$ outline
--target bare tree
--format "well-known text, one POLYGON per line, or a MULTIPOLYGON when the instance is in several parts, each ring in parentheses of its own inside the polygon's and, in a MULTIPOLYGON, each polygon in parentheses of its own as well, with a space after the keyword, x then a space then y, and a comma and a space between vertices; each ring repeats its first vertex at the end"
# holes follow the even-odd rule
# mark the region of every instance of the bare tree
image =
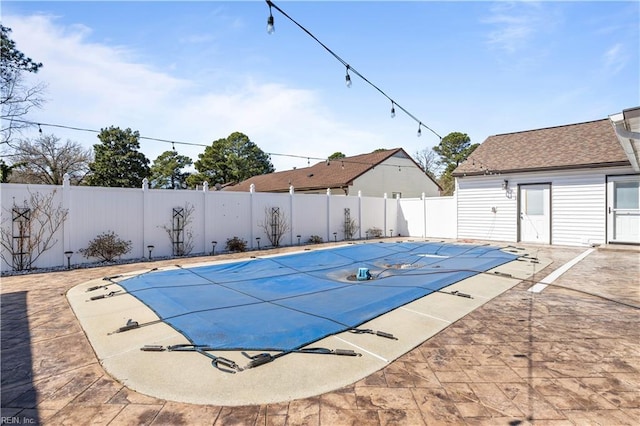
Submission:
POLYGON ((59 138, 52 135, 43 135, 33 140, 27 139, 21 140, 14 150, 12 157, 13 164, 18 164, 8 181, 16 183, 25 183, 62 185, 64 175, 68 174, 72 183, 77 184, 81 183, 89 171, 89 164, 92 160, 92 152, 76 142, 69 140, 62 145, 59 138))
POLYGON ((1 40, 0 73, 0 99, 1 113, 0 146, 11 143, 15 132, 20 133, 21 129, 35 125, 25 120, 25 116, 34 108, 40 108, 45 102, 43 95, 46 87, 42 82, 33 86, 29 86, 24 82, 23 73, 36 73, 43 65, 34 61, 16 48, 16 44, 10 37, 11 29, 0 25, 1 40))
POLYGON ((35 126, 35 124, 24 119, 32 108, 41 108, 45 102, 44 95, 46 88, 45 83, 40 83, 34 86, 28 86, 23 83, 23 79, 21 75, 16 75, 14 79, 9 81, 2 81, 2 85, 0 101, 2 111, 1 116, 0 145, 10 145, 16 134, 21 134, 23 130, 35 126))
POLYGON ((288 219, 285 213, 281 211, 279 207, 265 207, 264 212, 264 220, 257 225, 263 230, 273 247, 279 247, 280 241, 283 235, 290 229, 289 226, 288 219))
POLYGON ((436 152, 432 149, 426 148, 415 152, 414 157, 416 161, 422 170, 435 180, 440 172, 440 166, 438 156, 436 152))
POLYGON ((3 217, 0 229, 0 244, 3 249, 0 254, 0 258, 15 270, 29 270, 42 254, 52 248, 58 242, 56 234, 68 217, 68 210, 63 208, 61 204, 54 204, 55 190, 48 195, 44 195, 38 192, 34 193, 29 192, 29 200, 24 200, 21 206, 14 201, 13 206, 3 208, 3 217))

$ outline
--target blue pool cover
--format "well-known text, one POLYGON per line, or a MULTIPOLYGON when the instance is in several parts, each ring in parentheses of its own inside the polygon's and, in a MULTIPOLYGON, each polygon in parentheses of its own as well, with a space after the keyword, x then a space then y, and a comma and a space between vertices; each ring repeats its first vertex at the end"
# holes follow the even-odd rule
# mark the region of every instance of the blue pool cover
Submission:
POLYGON ((465 245, 425 242, 355 244, 333 249, 319 250, 268 258, 257 258, 239 262, 148 273, 124 280, 119 283, 130 294, 136 297, 154 311, 160 319, 184 335, 191 343, 223 350, 295 350, 327 336, 355 328, 367 321, 447 286, 515 259, 517 256, 491 246, 465 245), (365 282, 352 279, 361 266, 369 269, 373 278, 365 282))

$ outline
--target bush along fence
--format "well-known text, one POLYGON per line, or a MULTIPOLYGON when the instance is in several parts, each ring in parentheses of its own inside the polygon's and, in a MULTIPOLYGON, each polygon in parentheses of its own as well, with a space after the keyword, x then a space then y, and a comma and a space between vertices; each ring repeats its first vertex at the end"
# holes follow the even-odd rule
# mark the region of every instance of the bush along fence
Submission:
POLYGON ((455 199, 451 197, 408 199, 389 199, 386 195, 375 197, 333 195, 329 189, 325 194, 297 194, 292 186, 288 193, 261 193, 252 188, 246 193, 210 190, 205 182, 202 190, 180 190, 150 189, 146 180, 140 189, 72 186, 66 177, 62 186, 14 184, 0 184, 2 206, 0 230, 1 271, 28 270, 118 260, 145 259, 205 254, 324 242, 337 242, 394 236, 455 238, 455 199), (447 223, 430 223, 431 216, 447 223))

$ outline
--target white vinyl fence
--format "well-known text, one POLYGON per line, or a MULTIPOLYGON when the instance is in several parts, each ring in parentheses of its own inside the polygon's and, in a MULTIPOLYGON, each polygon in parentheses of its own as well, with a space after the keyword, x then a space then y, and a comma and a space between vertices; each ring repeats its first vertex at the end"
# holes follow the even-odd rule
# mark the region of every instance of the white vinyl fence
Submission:
POLYGON ((149 246, 153 246, 151 257, 168 257, 174 255, 176 246, 169 231, 175 228, 175 220, 182 220, 184 232, 182 237, 185 254, 208 254, 224 252, 227 239, 237 237, 247 242, 247 249, 265 248, 271 246, 267 232, 271 232, 271 212, 276 208, 284 231, 279 245, 287 246, 307 243, 312 235, 319 237, 324 241, 342 241, 349 239, 345 232, 345 223, 352 223, 354 241, 370 237, 367 231, 377 227, 383 236, 432 237, 456 238, 455 200, 451 197, 408 199, 335 195, 296 194, 293 188, 286 194, 252 192, 244 193, 202 190, 175 190, 149 189, 146 184, 140 189, 71 186, 67 181, 61 186, 16 184, 0 184, 1 206, 2 251, 1 272, 16 269, 17 244, 24 243, 24 238, 50 238, 50 247, 33 260, 30 268, 43 268, 94 262, 99 259, 83 257, 79 252, 101 233, 114 232, 119 238, 132 242, 132 249, 122 259, 136 259, 149 257, 149 246), (35 197, 41 200, 50 200, 50 210, 67 213, 66 218, 54 232, 49 225, 45 226, 40 236, 36 235, 38 224, 31 200, 35 197), (17 232, 26 210, 30 210, 30 232, 17 232))

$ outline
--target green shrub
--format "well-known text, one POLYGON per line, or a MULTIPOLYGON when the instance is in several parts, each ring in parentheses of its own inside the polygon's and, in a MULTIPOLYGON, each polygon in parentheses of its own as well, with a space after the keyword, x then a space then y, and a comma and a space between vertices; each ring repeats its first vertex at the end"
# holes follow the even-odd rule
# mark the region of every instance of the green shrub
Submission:
POLYGON ((369 237, 376 238, 380 238, 382 235, 382 231, 381 229, 376 227, 372 227, 367 230, 369 237))
POLYGON ((308 241, 309 243, 314 244, 318 244, 323 243, 323 238, 317 235, 311 235, 308 241))
POLYGON ((89 243, 88 247, 78 250, 85 258, 95 257, 105 261, 112 261, 117 257, 130 252, 132 244, 131 241, 127 241, 120 239, 112 230, 99 235, 89 243))
POLYGON ((226 250, 232 252, 242 252, 246 251, 247 246, 247 242, 238 237, 235 236, 232 238, 227 239, 226 244, 226 250))

